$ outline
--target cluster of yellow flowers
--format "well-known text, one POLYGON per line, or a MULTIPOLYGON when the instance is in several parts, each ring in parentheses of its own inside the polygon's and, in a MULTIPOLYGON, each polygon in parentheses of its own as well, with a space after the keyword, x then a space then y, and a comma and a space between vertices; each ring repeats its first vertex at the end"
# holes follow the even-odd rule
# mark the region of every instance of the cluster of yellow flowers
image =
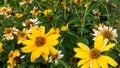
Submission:
MULTIPOLYGON (((45 17, 48 15, 52 14, 53 10, 51 9, 47 9, 43 11, 39 10, 39 8, 35 6, 33 6, 32 10, 28 12, 34 17, 34 19, 32 18, 27 19, 27 17, 23 22, 22 20, 21 24, 23 28, 21 29, 19 29, 15 27, 5 27, 4 29, 3 36, 5 40, 12 40, 17 39, 17 45, 24 45, 20 47, 22 48, 11 50, 8 55, 7 66, 9 68, 20 67, 17 64, 20 60, 25 58, 26 55, 26 54, 30 53, 30 62, 34 63, 37 59, 41 57, 46 62, 55 62, 55 64, 58 64, 58 59, 64 58, 62 57, 65 55, 60 53, 63 52, 55 47, 56 46, 59 44, 59 39, 61 36, 60 31, 66 32, 69 31, 69 25, 68 23, 63 26, 59 28, 53 27, 48 30, 45 29, 47 28, 43 25, 40 24, 43 22, 39 22, 39 18, 36 17, 40 14, 41 14, 45 17), (21 52, 25 54, 25 55, 21 55, 20 51, 21 52)), ((93 38, 94 44, 93 42, 94 46, 95 47, 90 49, 88 46, 81 42, 80 42, 76 44, 80 47, 74 49, 75 54, 76 52, 75 57, 80 59, 80 60, 77 64, 78 67, 85 68, 108 68, 109 66, 110 65, 114 67, 115 67, 119 64, 117 62, 110 57, 106 55, 103 54, 103 52, 105 52, 109 50, 115 46, 117 44, 113 43, 112 43, 108 40, 112 40, 118 43, 117 39, 116 38, 118 37, 117 30, 112 27, 109 27, 103 24, 98 24, 100 25, 95 25, 95 27, 93 29, 94 34, 91 34, 95 37, 93 38), (109 41, 109 45, 108 43, 109 41)), ((6 6, 0 7, 0 15, 2 15, 8 18, 11 17, 13 12, 13 8, 8 5, 6 6)), ((30 4, 35 0, 23 0, 19 3, 21 7, 22 6, 25 4, 30 4)), ((21 19, 24 15, 24 13, 14 12, 16 13, 12 16, 18 18, 16 19, 21 19)), ((95 16, 99 16, 100 14, 99 10, 94 8, 93 13, 95 16)), ((64 0, 62 3, 61 1, 62 7, 66 10, 70 10, 67 6, 64 0)), ((4 45, 1 41, 0 44, 0 52, 4 52, 4 48, 3 47, 4 45)), ((80 4, 84 1, 82 0, 74 0, 72 1, 76 4, 80 4)), ((89 6, 89 3, 86 5, 89 6)), ((47 0, 43 0, 41 1, 45 1, 47 0)))

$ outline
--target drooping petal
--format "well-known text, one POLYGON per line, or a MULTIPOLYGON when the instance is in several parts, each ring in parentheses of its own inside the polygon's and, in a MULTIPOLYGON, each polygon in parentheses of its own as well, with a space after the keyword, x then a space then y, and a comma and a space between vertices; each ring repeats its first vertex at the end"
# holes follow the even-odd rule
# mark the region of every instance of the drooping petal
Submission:
POLYGON ((80 58, 87 58, 91 55, 88 54, 90 53, 79 48, 74 48, 75 53, 76 51, 75 57, 80 58))
POLYGON ((85 63, 80 67, 83 68, 89 68, 90 66, 90 61, 89 61, 85 63))
POLYGON ((110 57, 108 56, 103 56, 106 60, 109 65, 110 63, 110 65, 115 67, 119 64, 117 62, 110 57))
POLYGON ((42 52, 42 56, 45 60, 46 63, 48 59, 48 55, 43 53, 42 52))
POLYGON ((31 62, 34 62, 39 56, 40 58, 40 56, 42 53, 41 48, 38 48, 32 52, 31 57, 31 62))
POLYGON ((90 61, 90 56, 89 58, 83 59, 80 60, 77 65, 78 67, 83 64, 90 61))
POLYGON ((50 35, 55 29, 53 28, 51 28, 47 34, 46 32, 46 36, 50 35))
POLYGON ((54 47, 50 46, 49 45, 49 50, 51 54, 55 55, 57 52, 57 51, 54 47))
POLYGON ((102 46, 99 50, 103 49, 106 45, 108 41, 108 39, 104 39, 102 45, 102 46))
POLYGON ((103 68, 108 68, 108 65, 106 60, 102 55, 97 59, 96 59, 100 67, 101 66, 103 68))
POLYGON ((116 44, 112 43, 107 45, 102 49, 100 50, 101 52, 106 51, 107 51, 111 48, 115 46, 115 45, 116 44))
POLYGON ((85 44, 81 43, 77 43, 77 44, 81 49, 85 49, 84 50, 89 52, 90 50, 85 44))
POLYGON ((92 59, 92 67, 90 68, 100 68, 100 67, 96 59, 92 59))
POLYGON ((104 37, 100 35, 96 37, 95 40, 94 44, 94 48, 99 49, 102 47, 103 38, 104 37))

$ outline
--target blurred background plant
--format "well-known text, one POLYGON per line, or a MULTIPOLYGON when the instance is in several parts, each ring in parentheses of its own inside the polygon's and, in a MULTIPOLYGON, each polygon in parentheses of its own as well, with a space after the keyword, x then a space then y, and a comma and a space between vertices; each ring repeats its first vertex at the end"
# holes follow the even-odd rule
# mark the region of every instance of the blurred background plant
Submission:
MULTIPOLYGON (((116 46, 103 54, 108 55, 118 62, 116 63, 120 64, 120 14, 120 0, 0 0, 0 39, 1 43, 0 56, 0 66, 1 68, 5 68, 10 64, 14 64, 13 67, 8 67, 13 68, 14 66, 17 68, 78 68, 77 65, 78 60, 81 60, 74 57, 75 53, 73 48, 78 47, 76 43, 81 42, 87 45, 88 45, 88 47, 92 48, 94 43, 93 39, 94 37, 93 33, 94 33, 93 29, 98 29, 100 25, 101 26, 104 25, 108 27, 113 27, 111 28, 116 29, 116 34, 115 39, 117 40, 117 44, 114 40, 110 40, 109 43, 116 43, 116 46), (49 32, 51 28, 55 28, 52 34, 56 33, 55 34, 57 33, 61 35, 58 40, 59 42, 55 47, 55 48, 58 52, 52 59, 47 59, 51 61, 52 62, 45 62, 43 58, 40 56, 34 63, 30 62, 30 54, 32 53, 25 53, 21 51, 21 48, 25 46, 22 42, 27 38, 28 39, 27 35, 32 27, 36 27, 36 30, 39 26, 43 26, 41 25, 45 26, 45 33, 49 32), (14 53, 15 50, 19 51, 19 55, 15 53, 15 56, 11 56, 10 53, 14 53), (12 58, 14 63, 10 63, 6 62, 10 59, 10 57, 12 58), (102 25, 99 24, 101 23, 102 25), (56 63, 57 60, 57 65, 56 63)), ((49 57, 53 56, 54 55, 49 55, 49 57)), ((120 68, 120 65, 116 66, 120 68)))

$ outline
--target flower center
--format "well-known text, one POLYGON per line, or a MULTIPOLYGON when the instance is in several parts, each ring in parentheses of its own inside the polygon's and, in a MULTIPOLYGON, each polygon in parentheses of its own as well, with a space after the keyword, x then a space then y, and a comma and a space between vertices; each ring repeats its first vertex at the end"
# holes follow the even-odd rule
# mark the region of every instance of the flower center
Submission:
POLYGON ((2 12, 6 12, 7 10, 7 8, 5 6, 2 10, 2 12))
POLYGON ((22 0, 25 2, 29 2, 31 0, 22 0))
POLYGON ((96 59, 100 57, 100 55, 101 55, 99 50, 94 48, 92 50, 91 48, 90 55, 92 59, 96 59))
POLYGON ((12 32, 13 31, 9 28, 5 28, 5 32, 8 34, 12 32))
POLYGON ((110 39, 112 37, 112 33, 108 30, 105 30, 101 33, 103 33, 104 38, 110 39))
POLYGON ((36 7, 34 10, 35 14, 36 13, 39 11, 36 7))
POLYGON ((34 23, 33 22, 29 20, 25 20, 26 27, 27 26, 34 25, 34 23))
POLYGON ((27 35, 23 32, 19 31, 18 31, 18 36, 23 37, 27 35))
POLYGON ((8 56, 11 58, 12 56, 13 58, 13 53, 10 53, 8 56))
POLYGON ((35 43, 37 47, 43 46, 46 42, 46 39, 44 37, 40 37, 40 36, 36 38, 35 43))
POLYGON ((14 57, 14 60, 18 63, 21 59, 19 56, 14 57))

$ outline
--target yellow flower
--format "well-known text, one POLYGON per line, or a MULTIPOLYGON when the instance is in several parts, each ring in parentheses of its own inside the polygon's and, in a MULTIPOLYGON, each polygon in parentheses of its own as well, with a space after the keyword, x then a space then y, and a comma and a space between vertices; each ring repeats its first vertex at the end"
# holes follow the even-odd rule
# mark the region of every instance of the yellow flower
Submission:
POLYGON ((7 62, 8 63, 8 68, 13 68, 14 66, 16 66, 16 63, 20 60, 20 57, 19 57, 20 56, 20 54, 18 50, 16 50, 13 52, 12 50, 8 55, 8 58, 9 58, 7 62), (18 59, 19 58, 19 59, 18 59))
POLYGON ((39 7, 34 7, 32 11, 29 12, 33 14, 32 15, 36 16, 40 13, 42 12, 37 8, 39 7))
POLYGON ((55 48, 52 46, 56 46, 58 44, 58 40, 57 40, 60 35, 56 34, 47 35, 46 37, 45 31, 45 27, 44 26, 40 26, 37 30, 35 27, 31 27, 31 29, 30 34, 27 34, 27 35, 29 39, 26 40, 22 43, 26 45, 26 46, 22 48, 22 51, 25 53, 31 53, 32 51, 31 58, 31 62, 35 62, 35 60, 41 56, 45 59, 46 62, 48 59, 48 57, 49 53, 54 54, 58 53, 57 52, 55 48))
POLYGON ((50 9, 48 9, 43 12, 43 13, 45 16, 51 13, 53 11, 50 9))
POLYGON ((67 31, 68 29, 68 24, 64 26, 62 26, 61 30, 63 31, 67 31))
POLYGON ((74 3, 80 3, 80 4, 84 1, 82 0, 74 0, 74 3))
POLYGON ((115 46, 115 44, 113 43, 107 45, 108 39, 104 39, 103 36, 97 36, 94 43, 94 48, 90 49, 84 44, 82 43, 77 43, 80 48, 74 48, 75 53, 76 51, 75 57, 82 59, 78 62, 77 66, 80 66, 81 64, 81 68, 108 68, 108 64, 115 67, 118 65, 116 61, 115 61, 110 57, 106 55, 102 55, 101 51, 102 52, 103 52, 107 51, 111 48, 115 46))
POLYGON ((60 30, 57 28, 56 30, 54 27, 50 29, 50 30, 46 35, 46 36, 54 34, 58 34, 59 35, 60 30))
POLYGON ((15 17, 20 18, 24 15, 21 13, 17 13, 16 12, 15 17))
POLYGON ((17 44, 18 43, 19 44, 23 42, 25 40, 26 40, 27 37, 26 36, 28 33, 28 31, 25 27, 22 32, 20 31, 19 30, 17 34, 18 40, 17 44))
POLYGON ((0 52, 4 51, 3 50, 3 46, 2 48, 3 45, 1 41, 0 43, 0 52))

